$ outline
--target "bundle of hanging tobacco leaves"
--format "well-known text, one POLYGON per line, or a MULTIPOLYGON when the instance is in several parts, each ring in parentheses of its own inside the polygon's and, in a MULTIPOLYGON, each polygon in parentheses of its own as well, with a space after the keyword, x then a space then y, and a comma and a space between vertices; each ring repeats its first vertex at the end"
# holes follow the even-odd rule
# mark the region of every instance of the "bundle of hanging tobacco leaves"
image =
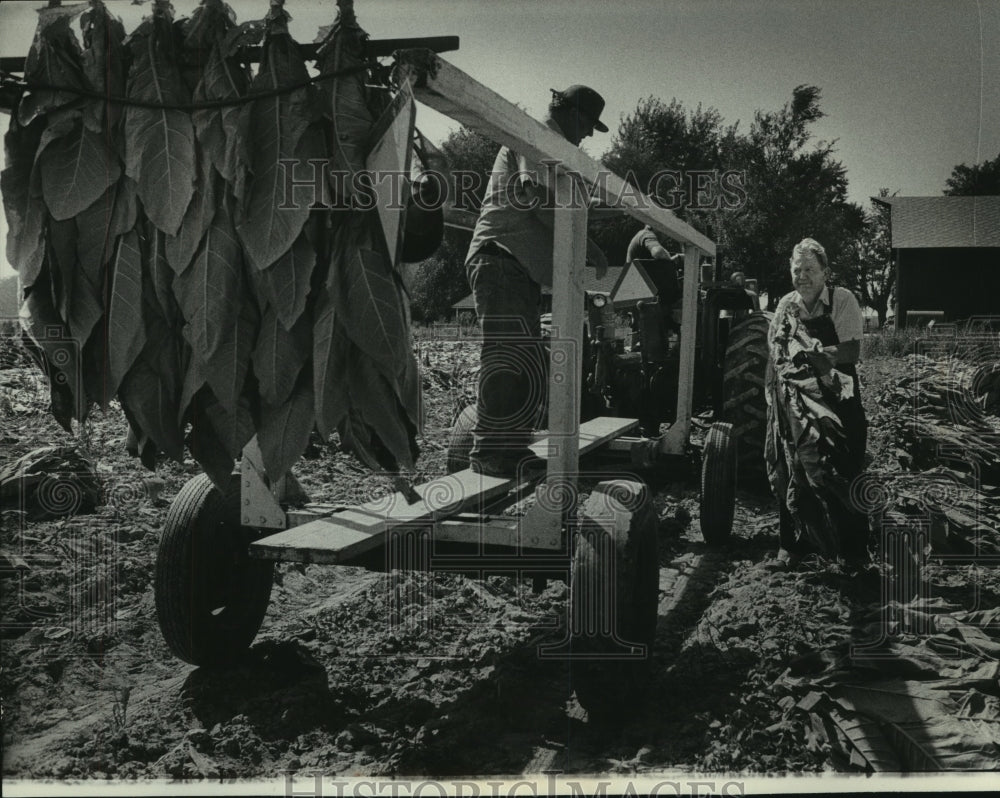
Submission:
POLYGON ((402 285, 376 211, 351 208, 348 179, 309 181, 310 161, 350 175, 364 168, 375 122, 389 100, 367 86, 366 35, 356 21, 352 0, 338 0, 337 20, 321 31, 316 66, 321 78, 312 81, 298 44, 289 36, 284 0, 271 0, 266 19, 240 23, 223 0, 204 0, 190 18, 175 20, 168 0, 156 0, 151 13, 129 36, 100 0, 42 10, 26 64, 26 87, 6 134, 2 192, 9 228, 6 256, 19 272, 23 293, 22 326, 37 357, 50 376, 53 415, 66 428, 117 396, 139 441, 142 460, 151 466, 160 452, 181 461, 187 448, 216 482, 225 482, 243 446, 256 434, 270 478, 280 478, 301 455, 315 426, 326 439, 334 432, 370 467, 413 468, 420 417, 420 388, 402 285), (251 70, 248 47, 261 45, 259 69, 251 70), (286 197, 290 161, 297 187, 286 197))

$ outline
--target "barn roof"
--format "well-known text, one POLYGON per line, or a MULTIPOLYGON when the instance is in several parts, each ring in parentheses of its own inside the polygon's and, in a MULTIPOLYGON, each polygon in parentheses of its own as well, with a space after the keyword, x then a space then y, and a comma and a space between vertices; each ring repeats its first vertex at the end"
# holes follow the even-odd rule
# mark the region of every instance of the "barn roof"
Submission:
POLYGON ((891 206, 891 247, 899 249, 974 247, 1000 247, 1000 196, 932 196, 928 197, 906 197, 872 198, 873 200, 891 206))

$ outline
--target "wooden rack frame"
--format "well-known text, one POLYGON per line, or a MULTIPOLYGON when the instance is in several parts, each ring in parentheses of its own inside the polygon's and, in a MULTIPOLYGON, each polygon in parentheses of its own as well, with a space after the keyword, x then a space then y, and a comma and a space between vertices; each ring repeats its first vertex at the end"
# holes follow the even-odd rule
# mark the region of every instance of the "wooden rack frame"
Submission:
MULTIPOLYGON (((554 173, 539 175, 561 199, 582 188, 605 207, 617 208, 685 246, 682 337, 677 417, 666 434, 654 440, 629 439, 630 451, 647 447, 647 463, 660 454, 683 454, 688 443, 691 417, 699 262, 701 255, 715 256, 715 244, 672 213, 626 187, 625 182, 562 137, 468 75, 427 50, 407 50, 396 54, 402 80, 408 81, 417 100, 536 161, 555 161, 554 173)), ((602 445, 614 446, 614 441, 636 425, 636 420, 601 418, 579 425, 585 292, 581 281, 586 258, 588 203, 571 203, 555 211, 553 300, 548 434, 535 450, 547 460, 546 480, 537 487, 539 498, 512 532, 509 521, 499 524, 496 543, 515 541, 536 549, 564 550, 564 509, 558 500, 542 501, 544 490, 552 497, 575 494, 580 454, 602 445)), ((515 480, 487 477, 466 470, 415 488, 425 500, 410 506, 400 493, 362 507, 340 510, 325 518, 288 518, 302 524, 254 542, 250 549, 255 555, 280 560, 342 562, 356 552, 371 550, 392 530, 420 520, 444 531, 447 540, 492 541, 491 521, 446 527, 445 519, 513 488, 515 480), (434 506, 430 496, 445 489, 455 500, 434 506)))

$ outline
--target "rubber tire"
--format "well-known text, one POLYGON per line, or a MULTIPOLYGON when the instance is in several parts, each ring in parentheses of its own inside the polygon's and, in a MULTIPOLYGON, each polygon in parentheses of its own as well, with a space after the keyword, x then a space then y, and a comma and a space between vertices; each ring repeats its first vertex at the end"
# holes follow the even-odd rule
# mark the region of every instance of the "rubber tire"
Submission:
POLYGON ((738 471, 741 486, 764 490, 768 488, 764 455, 767 418, 767 409, 765 391, 765 376, 769 356, 767 335, 771 314, 755 313, 734 327, 730 333, 724 360, 723 375, 723 407, 722 420, 733 425, 733 433, 739 442, 738 471))
POLYGON ((735 507, 735 496, 738 458, 736 441, 731 423, 715 422, 710 426, 705 440, 702 464, 700 507, 700 524, 704 541, 711 546, 723 546, 731 537, 735 507))
POLYGON ((473 443, 473 432, 477 419, 476 404, 470 404, 460 411, 454 420, 447 448, 446 473, 449 474, 468 469, 470 461, 469 456, 473 443))
POLYGON ((174 499, 168 512, 157 555, 154 585, 156 611, 162 634, 170 649, 179 658, 196 666, 213 667, 229 665, 243 656, 258 632, 269 603, 274 568, 273 561, 250 558, 247 546, 257 534, 255 530, 240 525, 240 477, 234 474, 225 493, 219 490, 206 475, 202 474, 188 481, 174 499))
MULTIPOLYGON (((584 524, 576 536, 570 587, 571 612, 574 618, 582 618, 604 571, 603 564, 613 545, 615 553, 615 582, 612 608, 616 615, 614 628, 621 640, 646 645, 646 655, 643 659, 571 660, 571 682, 578 701, 596 722, 614 721, 637 710, 644 684, 648 678, 657 624, 659 595, 658 517, 650 500, 637 510, 627 530, 616 524, 614 533, 584 524)), ((577 652, 598 653, 615 650, 614 643, 603 636, 576 632, 572 638, 572 651, 577 652)))

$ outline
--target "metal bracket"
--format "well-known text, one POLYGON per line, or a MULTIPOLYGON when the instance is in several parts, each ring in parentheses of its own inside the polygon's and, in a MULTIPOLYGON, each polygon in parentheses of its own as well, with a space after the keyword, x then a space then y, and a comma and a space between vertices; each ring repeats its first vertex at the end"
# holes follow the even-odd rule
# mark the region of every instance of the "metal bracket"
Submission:
MULTIPOLYGON (((286 529, 286 515, 275 493, 268 484, 261 452, 255 435, 244 448, 240 466, 241 490, 241 525, 272 529, 286 529)), ((284 477, 274 488, 280 491, 284 486, 284 477)))
POLYGON ((536 501, 528 509, 520 520, 519 529, 519 542, 522 547, 553 549, 562 549, 564 538, 563 532, 564 513, 558 500, 558 493, 566 488, 563 486, 556 486, 554 491, 545 480, 537 485, 535 492, 536 501))

